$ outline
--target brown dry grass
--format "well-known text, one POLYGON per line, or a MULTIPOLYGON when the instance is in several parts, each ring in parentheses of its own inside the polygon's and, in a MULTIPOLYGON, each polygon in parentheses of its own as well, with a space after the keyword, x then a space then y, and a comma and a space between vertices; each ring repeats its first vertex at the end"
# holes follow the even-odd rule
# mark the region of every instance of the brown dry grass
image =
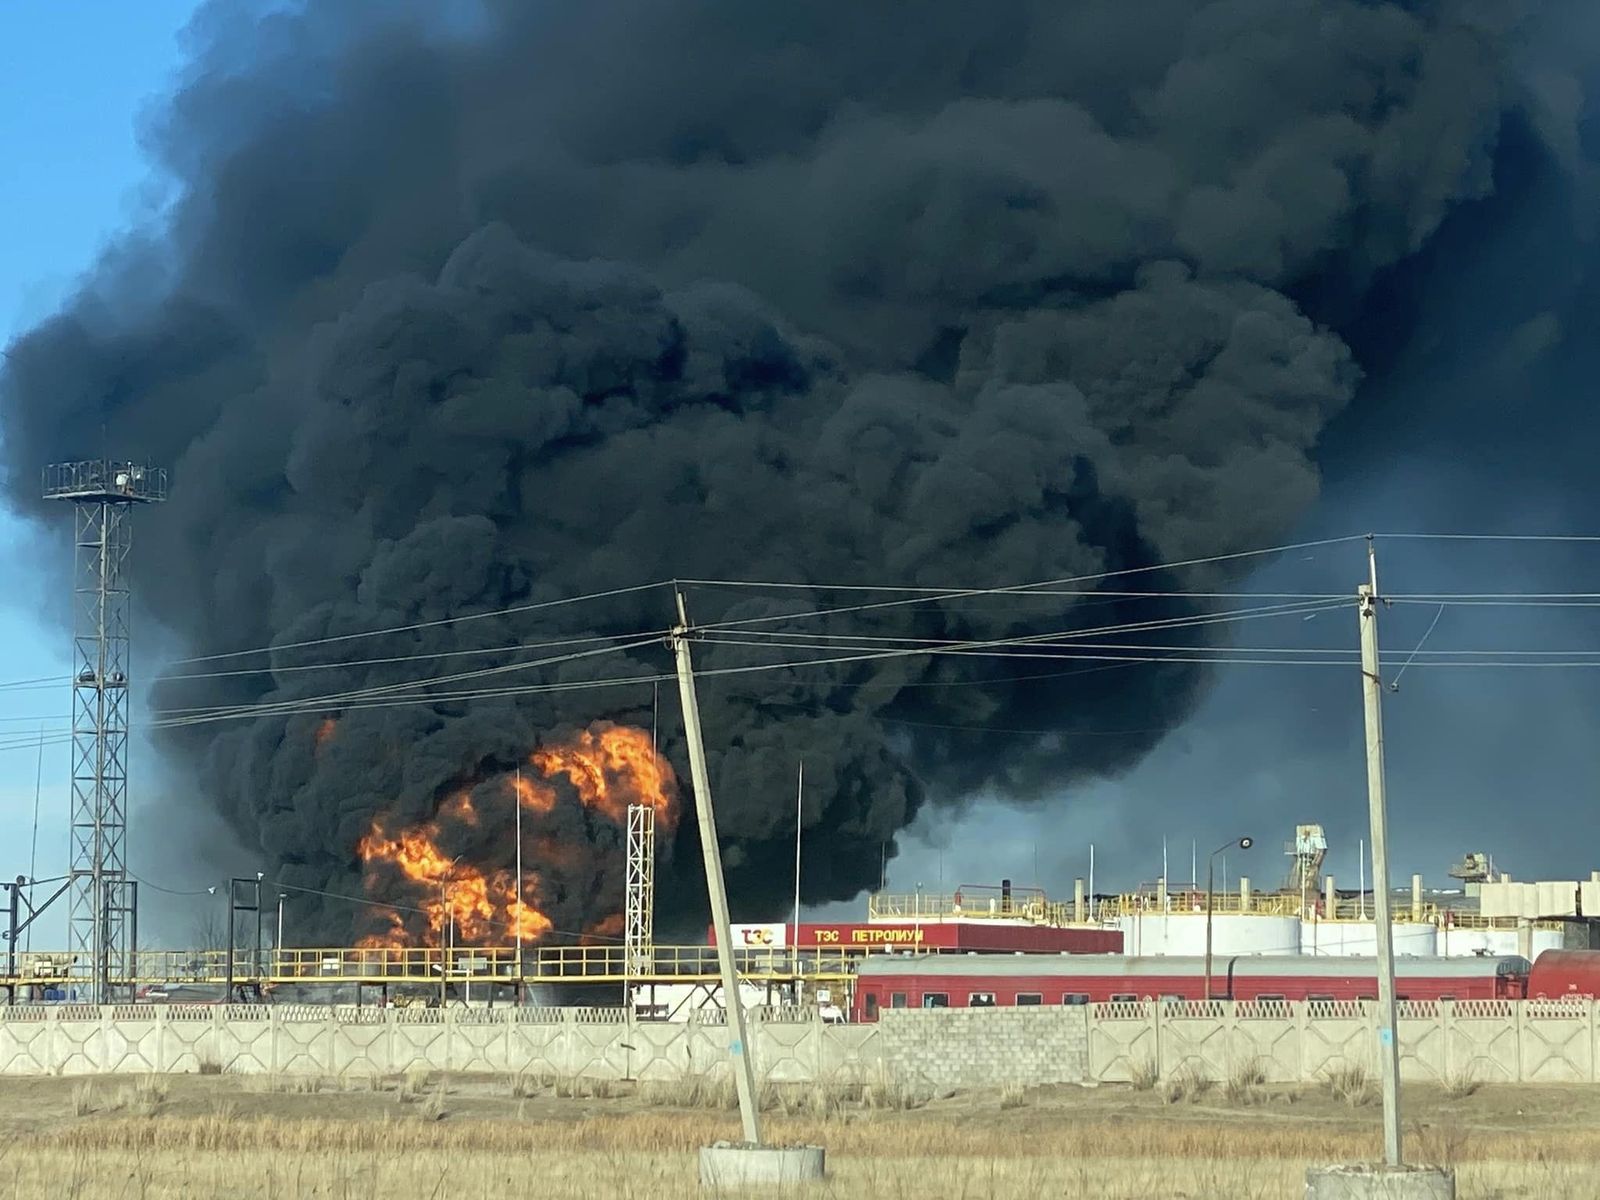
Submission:
MULTIPOLYGON (((224 1114, 156 1119, 103 1118, 17 1139, 19 1147, 112 1154, 250 1152, 335 1155, 434 1152, 461 1154, 595 1153, 602 1154, 682 1154, 720 1137, 736 1137, 738 1121, 693 1113, 651 1112, 591 1116, 569 1121, 417 1120, 414 1109, 366 1121, 243 1116, 233 1109, 224 1114)), ((764 1121, 770 1140, 788 1144, 825 1144, 832 1154, 926 1158, 1085 1158, 1354 1160, 1374 1156, 1376 1127, 1336 1127, 1313 1121, 1268 1123, 1209 1111, 1197 1120, 1021 1121, 1010 1131, 1001 1123, 944 1119, 864 1118, 852 1112, 846 1120, 773 1116, 764 1121)), ((1600 1129, 1551 1130, 1542 1135, 1475 1128, 1464 1156, 1474 1161, 1531 1159, 1600 1163, 1600 1129)))
MULTIPOLYGON (((224 1195, 237 1200, 285 1200, 296 1197, 337 1197, 341 1200, 391 1200, 395 1197, 493 1196, 497 1200, 595 1200, 602 1197, 699 1200, 693 1154, 538 1149, 537 1154, 477 1153, 420 1149, 286 1155, 247 1150, 215 1155, 169 1150, 118 1156, 29 1148, 8 1155, 5 1174, 0 1177, 0 1200, 30 1200, 42 1196, 97 1200, 139 1197, 143 1200, 224 1195)), ((1211 1156, 1181 1161, 1102 1156, 1075 1160, 1057 1156, 1006 1157, 993 1153, 975 1157, 846 1154, 829 1144, 829 1178, 821 1187, 761 1193, 834 1200, 994 1200, 1040 1196, 1103 1200, 1140 1200, 1157 1195, 1212 1200, 1269 1200, 1301 1194, 1305 1163, 1275 1159, 1241 1160, 1211 1156)), ((1469 1163, 1457 1168, 1460 1200, 1522 1200, 1595 1197, 1598 1186, 1590 1164, 1544 1162, 1535 1164, 1469 1163)))
MULTIPOLYGON (((151 1114, 143 1104, 115 1111, 119 1082, 97 1080, 92 1114, 74 1117, 80 1085, 70 1080, 7 1081, 14 1103, 0 1111, 0 1200, 66 1195, 81 1200, 223 1195, 249 1200, 313 1196, 356 1200, 416 1196, 683 1198, 698 1196, 694 1150, 712 1140, 737 1137, 737 1116, 718 1107, 662 1108, 654 1105, 696 1100, 685 1091, 621 1085, 609 1097, 558 1097, 554 1079, 509 1087, 504 1077, 438 1076, 363 1082, 346 1090, 293 1091, 231 1078, 170 1077, 151 1114)), ((1257 1082, 1248 1083, 1263 1093, 1242 1113, 1220 1085, 1173 1108, 1157 1094, 1125 1088, 1029 1089, 1020 1108, 1014 1090, 928 1098, 913 1108, 870 1107, 870 1087, 823 1089, 763 1085, 776 1101, 764 1124, 770 1141, 827 1146, 831 1180, 807 1196, 921 1200, 1045 1195, 1104 1200, 1160 1195, 1273 1198, 1298 1194, 1309 1163, 1371 1158, 1380 1146, 1375 1105, 1352 1110, 1323 1087, 1296 1091, 1257 1082)), ((1487 1088, 1461 1098, 1451 1088, 1408 1089, 1408 1153, 1457 1166, 1462 1200, 1600 1196, 1600 1090, 1589 1088, 1487 1088)))

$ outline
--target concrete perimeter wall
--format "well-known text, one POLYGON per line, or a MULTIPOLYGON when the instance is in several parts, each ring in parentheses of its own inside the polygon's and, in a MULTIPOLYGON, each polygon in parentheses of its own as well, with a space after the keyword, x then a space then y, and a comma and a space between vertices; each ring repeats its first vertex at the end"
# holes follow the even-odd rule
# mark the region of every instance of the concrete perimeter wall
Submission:
MULTIPOLYGON (((701 1013, 691 1022, 629 1022, 625 1009, 535 1007, 408 1009, 284 1004, 280 1005, 21 1006, 0 1009, 0 1076, 219 1071, 321 1076, 391 1074, 415 1070, 539 1074, 646 1080, 714 1076, 727 1071, 727 1026, 720 1012, 701 1013)), ((864 1081, 876 1067, 880 1032, 876 1026, 825 1026, 812 1014, 757 1013, 750 1013, 756 1058, 764 1077, 777 1082, 864 1081)))
MULTIPOLYGON (((386 1009, 284 1004, 272 1006, 23 1006, 0 1009, 0 1076, 202 1071, 328 1075, 392 1074, 415 1070, 542 1074, 647 1080, 711 1076, 727 1071, 726 1025, 714 1011, 686 1023, 631 1022, 625 1010, 592 1008, 386 1009)), ((877 1025, 824 1025, 812 1015, 757 1010, 751 1014, 755 1061, 761 1077, 777 1082, 861 1083, 883 1075, 925 1089, 1127 1081, 1153 1068, 1163 1078, 1187 1067, 1217 1080, 1254 1061, 1272 1082, 1314 1082, 1344 1064, 1375 1065, 1375 1006, 1359 1002, 1211 1002, 988 1009, 886 1010, 877 1025)), ((1407 1080, 1434 1081, 1466 1075, 1482 1082, 1600 1082, 1600 1010, 1590 1001, 1410 1001, 1401 1005, 1402 1076, 1407 1080)))

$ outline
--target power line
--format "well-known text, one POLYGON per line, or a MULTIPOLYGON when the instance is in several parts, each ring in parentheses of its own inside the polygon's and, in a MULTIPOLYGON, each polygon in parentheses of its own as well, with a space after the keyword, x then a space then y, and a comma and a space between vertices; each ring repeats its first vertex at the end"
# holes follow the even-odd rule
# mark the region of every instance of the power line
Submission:
POLYGON ((509 616, 640 592, 666 586, 666 580, 628 586, 578 596, 495 609, 378 629, 270 645, 175 660, 171 665, 186 665, 195 663, 210 662, 262 653, 272 653, 400 633, 497 617, 509 616))
POLYGON ((1390 532, 1370 535, 1382 540, 1492 541, 1517 542, 1566 542, 1585 543, 1600 542, 1600 535, 1574 534, 1531 534, 1390 532))
POLYGON ((301 709, 307 705, 328 708, 344 707, 346 703, 416 688, 494 676, 624 652, 657 643, 661 635, 655 634, 634 642, 569 653, 562 655, 418 680, 412 680, 336 693, 241 705, 151 710, 158 716, 172 717, 180 721, 187 715, 220 715, 234 713, 257 715, 271 715, 279 710, 301 709))
MULTIPOLYGON (((1038 589, 1058 587, 1161 570, 1176 570, 1189 567, 1364 540, 1364 535, 1351 535, 1210 556, 1169 563, 1162 563, 1002 587, 954 589, 905 599, 884 601, 806 612, 711 623, 699 628, 724 628, 890 608, 977 596, 1030 594, 1038 589)), ((682 581, 705 586, 751 586, 738 581, 682 581)))
MULTIPOLYGON (((507 654, 530 650, 545 649, 617 640, 635 634, 591 635, 591 636, 533 643, 517 643, 513 645, 437 651, 429 653, 354 660, 335 660, 323 662, 195 673, 164 674, 158 679, 161 684, 180 681, 240 677, 258 675, 277 675, 317 670, 334 670, 432 660, 449 657, 490 654, 507 654)), ((654 635, 664 637, 667 631, 663 628, 654 635)))

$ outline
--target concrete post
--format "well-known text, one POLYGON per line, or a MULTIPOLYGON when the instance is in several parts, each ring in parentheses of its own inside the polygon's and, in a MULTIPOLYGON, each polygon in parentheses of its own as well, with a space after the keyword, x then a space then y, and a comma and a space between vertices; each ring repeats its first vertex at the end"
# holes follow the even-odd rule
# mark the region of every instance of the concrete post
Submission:
POLYGON ((761 1146, 760 1128, 752 1054, 733 953, 731 925, 708 773, 706 765, 688 636, 690 628, 682 592, 676 596, 678 620, 670 636, 675 658, 700 836, 727 1021, 728 1048, 738 1095, 744 1141, 747 1146, 761 1146))
POLYGON ((1411 921, 1416 922, 1422 921, 1422 878, 1420 874, 1413 874, 1411 884, 1412 889, 1411 912, 1411 921))
POLYGON ((1399 1060, 1390 882, 1387 848, 1388 835, 1381 703, 1383 688, 1380 671, 1377 623, 1378 589, 1373 543, 1368 539, 1369 581, 1358 588, 1358 621, 1361 650, 1361 678, 1364 712, 1377 955, 1378 1043, 1386 1165, 1397 1169, 1402 1163, 1402 1125, 1399 1088, 1399 1060))
POLYGON ((1159 1078, 1166 1078, 1166 1046, 1161 1045, 1166 1039, 1166 1031, 1162 1025, 1162 1002, 1153 999, 1149 1004, 1150 1016, 1150 1043, 1155 1046, 1155 1075, 1159 1078))
POLYGON ((1305 1200, 1456 1200, 1454 1172, 1450 1170, 1428 1167, 1386 1166, 1361 1164, 1307 1168, 1305 1200))
POLYGON ((1085 884, 1083 878, 1076 878, 1074 882, 1074 898, 1073 921, 1082 924, 1085 920, 1085 884))
POLYGON ((1163 913, 1167 911, 1167 902, 1168 898, 1167 891, 1167 882, 1164 876, 1157 880, 1157 897, 1158 909, 1163 913))
POLYGON ((1241 876, 1239 887, 1241 913, 1249 912, 1250 908, 1252 893, 1250 877, 1241 876))
POLYGON ((1335 877, 1329 873, 1325 878, 1324 919, 1332 919, 1336 917, 1336 896, 1335 877))
POLYGON ((1589 1056, 1590 1068, 1589 1083, 1600 1081, 1600 1036, 1596 1036, 1600 1031, 1597 1027, 1597 1014, 1600 1014, 1600 1004, 1593 1000, 1587 1002, 1588 1018, 1589 1056))

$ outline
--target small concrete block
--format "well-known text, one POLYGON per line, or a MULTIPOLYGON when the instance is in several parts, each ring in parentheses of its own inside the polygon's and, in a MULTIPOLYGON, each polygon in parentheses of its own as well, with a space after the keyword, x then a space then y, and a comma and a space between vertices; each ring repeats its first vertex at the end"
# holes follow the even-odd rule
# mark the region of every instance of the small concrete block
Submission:
POLYGON ((825 1150, 816 1146, 788 1147, 771 1147, 720 1142, 700 1150, 700 1183, 703 1188, 715 1189, 742 1188, 763 1185, 790 1186, 825 1179, 825 1150))
POLYGON ((1372 1164, 1342 1164, 1307 1169, 1305 1200, 1456 1200, 1454 1171, 1424 1166, 1406 1166, 1394 1167, 1372 1164))

